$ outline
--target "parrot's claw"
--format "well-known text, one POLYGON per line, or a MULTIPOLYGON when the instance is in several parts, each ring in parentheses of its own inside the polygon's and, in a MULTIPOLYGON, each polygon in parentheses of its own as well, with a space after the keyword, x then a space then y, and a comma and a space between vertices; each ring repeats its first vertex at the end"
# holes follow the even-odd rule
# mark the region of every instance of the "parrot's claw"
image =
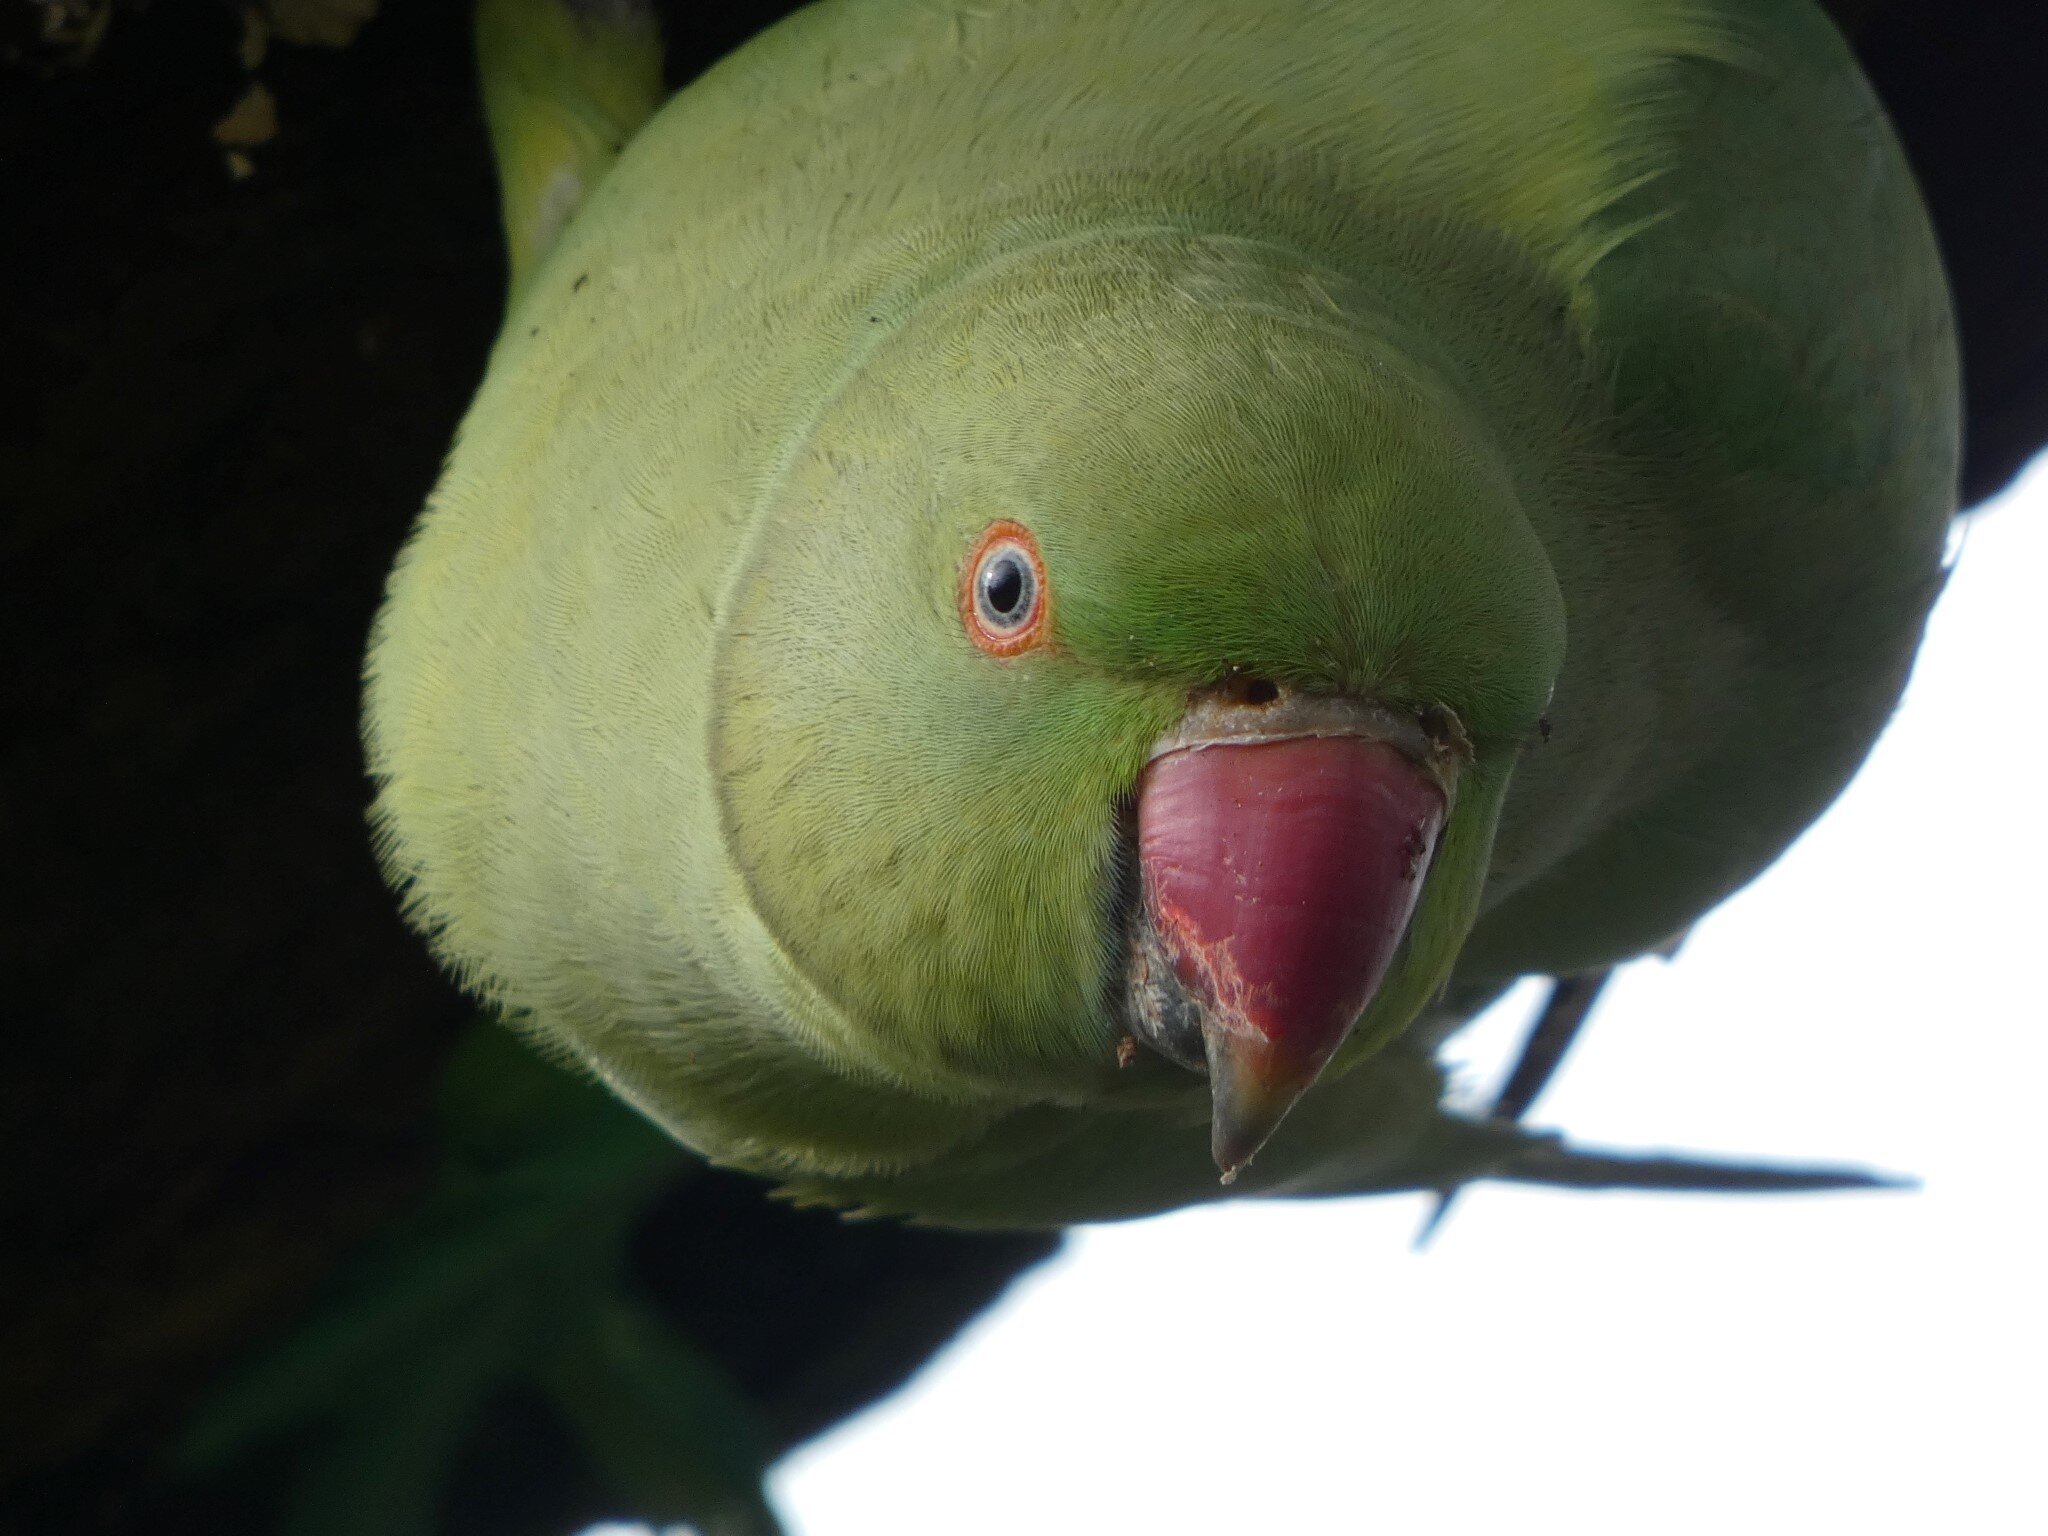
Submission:
MULTIPOLYGON (((1517 1124, 1557 1071, 1615 969, 1607 968, 1556 978, 1544 1006, 1526 1038, 1516 1064, 1486 1113, 1487 1120, 1517 1124)), ((1454 1204, 1460 1185, 1452 1184, 1439 1188, 1432 1208, 1415 1236, 1413 1247, 1418 1250, 1426 1247, 1454 1204)))

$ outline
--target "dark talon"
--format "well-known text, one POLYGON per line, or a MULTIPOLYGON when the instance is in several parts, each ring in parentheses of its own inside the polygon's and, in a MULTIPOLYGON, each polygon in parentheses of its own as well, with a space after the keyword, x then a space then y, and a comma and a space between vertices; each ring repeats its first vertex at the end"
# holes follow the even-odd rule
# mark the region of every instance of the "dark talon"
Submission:
MULTIPOLYGON (((1489 1121, 1518 1123, 1553 1077, 1615 969, 1608 967, 1571 976, 1557 978, 1542 1010, 1524 1042, 1516 1064, 1485 1115, 1489 1121)), ((1460 1186, 1453 1185, 1438 1189, 1436 1201, 1414 1240, 1417 1249, 1426 1245, 1447 1214, 1460 1186)))

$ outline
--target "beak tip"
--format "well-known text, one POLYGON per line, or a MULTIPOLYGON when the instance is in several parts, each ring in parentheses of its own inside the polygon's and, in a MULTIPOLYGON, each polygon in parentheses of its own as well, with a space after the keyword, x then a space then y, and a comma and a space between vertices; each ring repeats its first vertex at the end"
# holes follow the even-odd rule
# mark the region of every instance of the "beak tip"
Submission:
POLYGON ((1278 1122, 1278 1116, 1257 1130, 1217 1113, 1212 1120, 1211 1155, 1219 1174, 1219 1182, 1226 1186, 1234 1184, 1265 1144, 1278 1122))
POLYGON ((1219 1182, 1225 1186, 1234 1184, 1243 1170, 1248 1166, 1258 1149, 1257 1145, 1245 1146, 1245 1138, 1235 1137, 1229 1134, 1229 1128, 1220 1118, 1212 1122, 1211 1155, 1219 1174, 1219 1182))
POLYGON ((1277 1127, 1317 1076, 1315 1068, 1290 1070, 1246 1037, 1212 1029, 1207 1040, 1212 1105, 1210 1151, 1224 1185, 1232 1184, 1270 1139, 1277 1127))

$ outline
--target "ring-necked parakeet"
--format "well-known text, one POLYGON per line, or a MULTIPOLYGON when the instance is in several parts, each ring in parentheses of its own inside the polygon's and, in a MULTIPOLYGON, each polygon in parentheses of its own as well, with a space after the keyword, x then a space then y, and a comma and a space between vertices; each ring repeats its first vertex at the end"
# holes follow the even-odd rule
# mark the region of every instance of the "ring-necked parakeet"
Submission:
POLYGON ((393 580, 368 656, 367 736, 382 849, 413 917, 464 982, 700 1152, 820 1200, 966 1223, 1043 1223, 1156 1210, 1234 1189, 1277 1194, 1449 1186, 1471 1177, 1714 1184, 1713 1169, 1579 1154, 1509 1123, 1445 1113, 1434 1045, 1516 976, 1584 974, 1662 946, 1766 865, 1839 791, 1893 707, 1935 591, 1956 476, 1956 361, 1941 267, 1912 182, 1880 109, 1830 26, 1807 0, 1047 0, 826 0, 758 38, 650 116, 653 42, 618 4, 496 0, 484 10, 485 69, 513 236, 514 298, 484 383, 393 580))

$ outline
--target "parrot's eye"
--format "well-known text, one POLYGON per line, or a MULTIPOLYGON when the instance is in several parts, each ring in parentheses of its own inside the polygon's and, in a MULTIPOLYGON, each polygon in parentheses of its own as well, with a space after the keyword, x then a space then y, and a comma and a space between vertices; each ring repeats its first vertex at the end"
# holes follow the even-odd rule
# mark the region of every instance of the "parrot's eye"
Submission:
POLYGON ((1049 593, 1043 564, 1031 533, 1021 525, 1007 520, 994 524, 982 534, 967 565, 961 598, 962 615, 970 637, 981 649, 993 655, 1010 657, 1039 643, 1046 637, 1049 593))

